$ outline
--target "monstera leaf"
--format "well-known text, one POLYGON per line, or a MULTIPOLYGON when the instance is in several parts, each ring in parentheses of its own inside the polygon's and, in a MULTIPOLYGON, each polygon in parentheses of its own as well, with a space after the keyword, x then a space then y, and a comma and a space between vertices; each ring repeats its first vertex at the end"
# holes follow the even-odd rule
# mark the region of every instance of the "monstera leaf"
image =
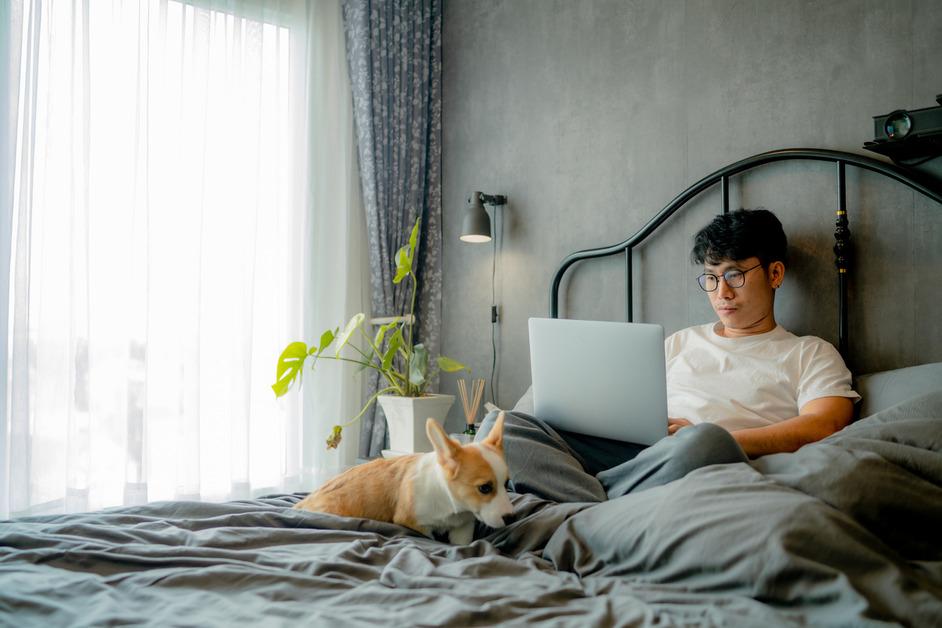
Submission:
POLYGON ((271 386, 278 398, 287 393, 291 385, 296 379, 300 382, 303 365, 308 354, 307 345, 302 342, 291 342, 284 350, 281 354, 278 361, 276 371, 276 383, 271 386))

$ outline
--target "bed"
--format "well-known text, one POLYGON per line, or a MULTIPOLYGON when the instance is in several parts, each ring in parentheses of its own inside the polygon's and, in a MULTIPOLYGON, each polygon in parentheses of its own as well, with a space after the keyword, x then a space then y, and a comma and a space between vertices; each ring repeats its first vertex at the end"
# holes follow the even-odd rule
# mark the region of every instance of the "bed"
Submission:
MULTIPOLYGON (((790 454, 766 456, 750 463, 704 467, 677 481, 599 504, 560 504, 515 494, 513 522, 497 531, 479 526, 472 544, 454 547, 395 525, 290 509, 304 494, 285 494, 228 503, 166 502, 80 514, 23 518, 0 523, 0 625, 27 626, 142 624, 210 626, 221 625, 520 625, 588 626, 735 625, 942 626, 942 364, 925 364, 858 377, 857 387, 864 397, 859 420, 835 435, 790 454)), ((724 187, 745 163, 750 168, 784 158, 836 159, 840 187, 846 166, 872 167, 941 203, 936 185, 884 163, 845 153, 797 150, 769 152, 724 168, 685 191, 641 231, 618 246, 579 252, 565 260, 553 283, 550 314, 557 315, 559 278, 574 261, 628 250, 627 280, 631 282, 630 251, 698 191, 716 183, 724 187)), ((839 207, 837 231, 838 290, 846 290, 846 208, 839 207)), ((847 345, 846 298, 840 297, 841 346, 847 345)), ((633 316, 628 286, 627 319, 633 316)))

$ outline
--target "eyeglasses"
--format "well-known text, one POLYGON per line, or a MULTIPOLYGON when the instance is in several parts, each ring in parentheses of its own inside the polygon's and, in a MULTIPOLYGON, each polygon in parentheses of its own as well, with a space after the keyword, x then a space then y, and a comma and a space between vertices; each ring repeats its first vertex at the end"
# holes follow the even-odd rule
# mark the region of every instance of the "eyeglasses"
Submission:
MULTIPOLYGON (((761 266, 761 263, 746 270, 732 269, 726 271, 721 275, 728 287, 733 288, 739 288, 743 286, 745 282, 745 273, 761 266)), ((697 277, 697 281, 701 289, 708 292, 714 291, 718 288, 720 276, 710 273, 704 273, 697 277)))

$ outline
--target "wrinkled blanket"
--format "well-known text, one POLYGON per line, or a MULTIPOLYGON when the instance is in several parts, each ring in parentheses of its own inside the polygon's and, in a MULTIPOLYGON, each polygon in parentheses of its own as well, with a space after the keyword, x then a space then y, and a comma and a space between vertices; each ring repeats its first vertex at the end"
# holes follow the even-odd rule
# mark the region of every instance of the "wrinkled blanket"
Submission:
POLYGON ((768 456, 748 464, 717 465, 700 469, 675 482, 599 504, 558 504, 523 495, 515 496, 515 522, 498 532, 481 527, 473 544, 459 547, 428 539, 395 525, 293 510, 300 494, 226 503, 168 502, 75 515, 32 517, 0 523, 0 625, 31 626, 138 624, 194 626, 332 624, 347 626, 408 625, 558 625, 589 626, 694 625, 942 625, 942 396, 941 392, 916 401, 900 411, 861 420, 832 437, 791 454, 768 456))

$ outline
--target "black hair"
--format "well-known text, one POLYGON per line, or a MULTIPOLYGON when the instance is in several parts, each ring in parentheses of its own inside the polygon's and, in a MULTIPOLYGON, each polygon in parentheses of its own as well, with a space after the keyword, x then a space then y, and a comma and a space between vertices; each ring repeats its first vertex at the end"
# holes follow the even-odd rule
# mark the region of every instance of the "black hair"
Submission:
POLYGON ((725 260, 742 260, 752 257, 757 257, 765 269, 774 261, 786 262, 787 239, 780 221, 771 211, 760 207, 755 209, 739 209, 726 214, 717 215, 710 223, 699 231, 694 238, 694 244, 691 254, 691 259, 694 264, 718 264, 725 260))

